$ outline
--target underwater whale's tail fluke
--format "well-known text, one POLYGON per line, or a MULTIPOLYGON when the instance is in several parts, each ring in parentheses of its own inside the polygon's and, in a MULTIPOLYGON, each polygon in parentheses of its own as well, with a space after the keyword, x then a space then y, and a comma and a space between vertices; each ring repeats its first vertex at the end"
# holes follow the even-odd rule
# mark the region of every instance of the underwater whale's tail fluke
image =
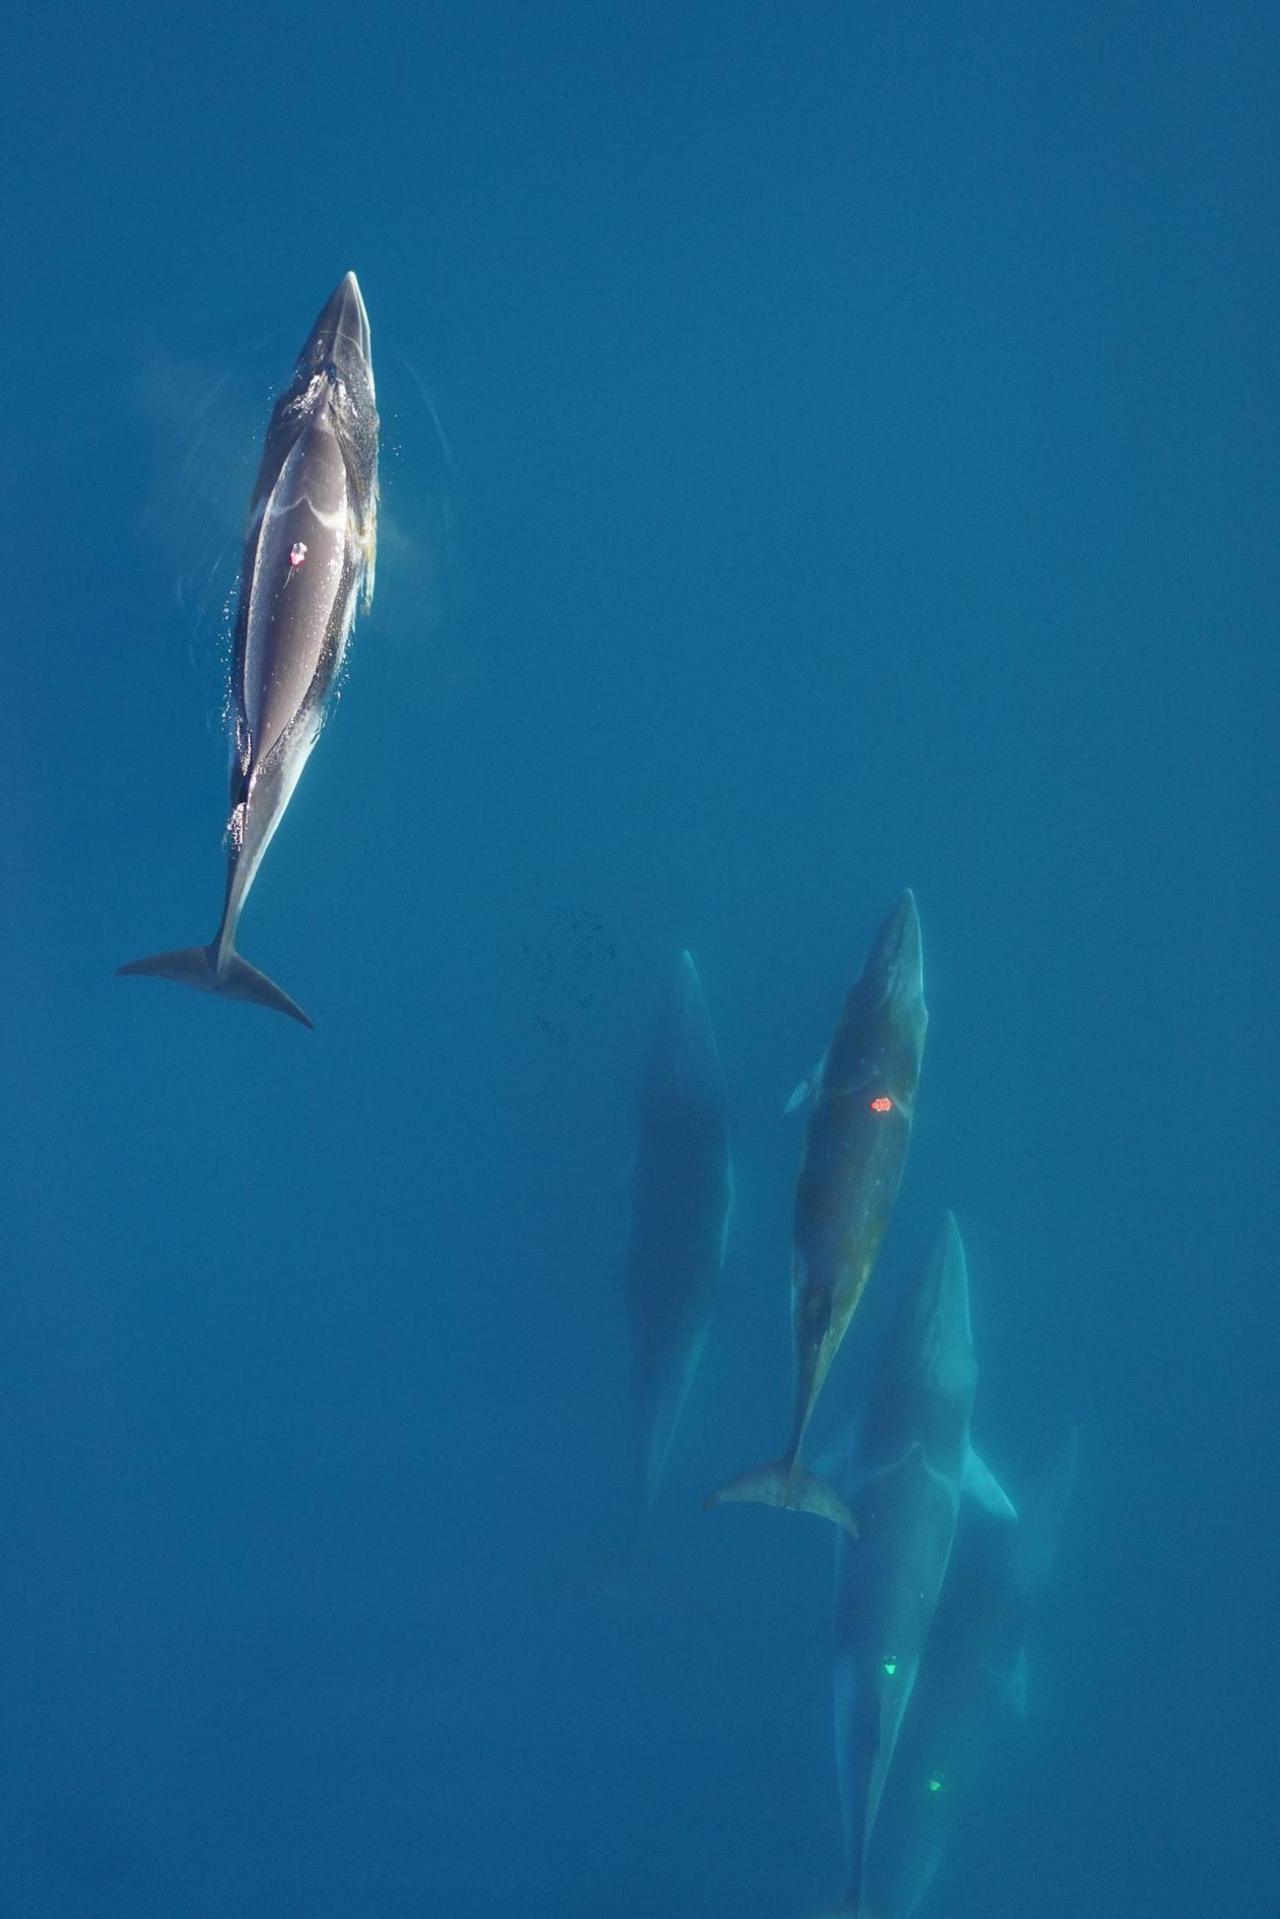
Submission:
POLYGON ((313 1023, 299 1005, 267 976, 252 966, 232 949, 219 956, 217 945, 209 945, 160 953, 125 964, 117 969, 117 976, 137 975, 164 978, 187 984, 200 991, 251 1002, 282 1012, 313 1031, 313 1023))
POLYGON ((704 1501, 704 1510, 723 1503, 758 1503, 778 1508, 806 1512, 828 1519, 856 1539, 859 1529, 847 1505, 829 1484, 797 1461, 790 1464, 784 1460, 751 1470, 725 1483, 704 1501))

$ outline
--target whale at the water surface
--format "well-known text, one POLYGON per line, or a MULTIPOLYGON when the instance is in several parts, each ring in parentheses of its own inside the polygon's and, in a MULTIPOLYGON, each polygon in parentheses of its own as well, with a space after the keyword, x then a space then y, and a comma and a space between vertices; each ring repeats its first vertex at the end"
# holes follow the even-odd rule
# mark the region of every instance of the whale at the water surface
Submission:
POLYGON ((321 730, 349 641, 359 600, 371 604, 376 550, 378 425, 368 317, 355 273, 347 273, 324 306, 298 357, 292 380, 275 404, 251 501, 245 537, 230 686, 231 751, 227 881, 221 921, 209 945, 165 952, 121 966, 118 972, 174 979, 210 993, 257 1002, 311 1025, 298 1003, 236 952, 236 930, 250 888, 321 730))

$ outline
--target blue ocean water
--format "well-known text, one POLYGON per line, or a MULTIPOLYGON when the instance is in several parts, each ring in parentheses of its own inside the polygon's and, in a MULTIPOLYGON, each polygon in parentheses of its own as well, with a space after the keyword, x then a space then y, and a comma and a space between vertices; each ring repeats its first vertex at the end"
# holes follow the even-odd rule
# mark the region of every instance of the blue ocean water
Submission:
POLYGON ((6 801, 0 1260, 1 1913, 42 1919, 697 1914, 805 1918, 844 1882, 831 1738, 831 1530, 804 1517, 699 1507, 708 1490, 780 1443, 787 1422, 789 1217, 800 1134, 779 1112, 822 1048, 877 922, 904 884, 920 900, 931 1023, 911 1158, 882 1261, 819 1411, 819 1442, 848 1420, 881 1300, 955 1208, 973 1269, 978 1442, 1017 1496, 1075 1421, 1081 1473, 1030 1659, 1028 1716, 994 1751, 986 1794, 938 1880, 937 1918, 1276 1919, 1280 1898, 1275 1786, 1275 831, 1278 23, 1263 4, 781 4, 283 7, 23 9, 9 17, 3 70, 6 611, 0 706, 6 801), (134 954, 209 937, 222 893, 222 676, 239 528, 271 400, 321 302, 350 266, 369 301, 384 435, 379 585, 343 693, 246 910, 241 947, 308 1007, 318 1029, 111 973, 134 954), (654 1516, 652 1593, 620 1604, 591 1577, 625 1535, 629 1445, 622 1268, 636 1089, 664 973, 682 946, 696 955, 727 1078, 738 1201, 709 1343, 654 1516))

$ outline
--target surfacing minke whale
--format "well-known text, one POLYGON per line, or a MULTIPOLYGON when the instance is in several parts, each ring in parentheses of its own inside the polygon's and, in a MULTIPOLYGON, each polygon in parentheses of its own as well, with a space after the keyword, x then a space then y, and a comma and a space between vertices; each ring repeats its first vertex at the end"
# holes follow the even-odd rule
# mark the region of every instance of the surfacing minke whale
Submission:
POLYGON ((203 991, 270 1006, 310 1027, 313 1023, 290 996, 236 952, 235 932, 250 888, 321 730, 352 631, 358 602, 372 603, 376 543, 378 423, 368 317, 355 274, 348 272, 323 308, 298 357, 291 383, 275 404, 251 501, 244 546, 230 685, 231 753, 227 882, 221 922, 209 945, 166 952, 125 964, 118 972, 174 979, 203 991))

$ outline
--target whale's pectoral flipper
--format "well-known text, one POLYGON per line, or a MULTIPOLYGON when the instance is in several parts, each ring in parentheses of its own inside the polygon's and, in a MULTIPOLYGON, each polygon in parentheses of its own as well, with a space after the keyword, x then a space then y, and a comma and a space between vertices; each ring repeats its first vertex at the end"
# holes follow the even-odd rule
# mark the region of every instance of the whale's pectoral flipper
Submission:
POLYGON ((821 1081, 828 1056, 824 1053, 810 1072, 797 1085, 790 1096, 783 1110, 783 1118, 787 1117, 804 1106, 814 1095, 821 1081))
POLYGON ((313 1022, 295 1001, 269 978, 233 951, 224 955, 220 963, 216 960, 216 948, 203 946, 160 953, 125 964, 117 969, 118 976, 131 975, 160 977, 187 984, 200 991, 259 1004, 286 1014, 313 1031, 313 1022))
POLYGON ((723 1503, 758 1503, 778 1508, 810 1513, 830 1520, 856 1539, 860 1531, 847 1505, 827 1482, 798 1462, 791 1465, 781 1461, 751 1470, 725 1483, 704 1501, 704 1510, 723 1503))

